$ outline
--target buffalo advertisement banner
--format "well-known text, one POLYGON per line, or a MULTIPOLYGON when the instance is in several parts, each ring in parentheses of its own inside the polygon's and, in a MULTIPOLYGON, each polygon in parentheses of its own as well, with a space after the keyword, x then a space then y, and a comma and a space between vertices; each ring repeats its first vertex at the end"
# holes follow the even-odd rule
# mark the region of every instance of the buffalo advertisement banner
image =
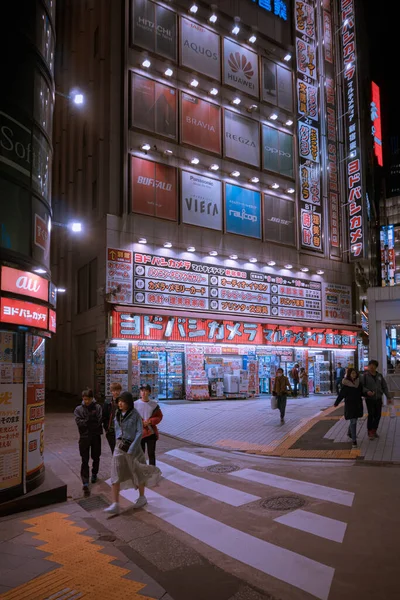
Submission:
POLYGON ((224 38, 223 77, 223 82, 238 91, 243 92, 257 98, 259 97, 259 80, 258 55, 254 52, 231 40, 224 38))
POLYGON ((132 212, 173 221, 177 221, 177 172, 176 168, 136 157, 131 157, 131 208, 132 212))
POLYGON ((293 136, 284 132, 282 132, 266 124, 262 124, 262 131, 263 165, 263 169, 275 172, 290 178, 294 178, 293 157, 293 136))
POLYGON ((181 30, 180 57, 181 65, 216 80, 221 81, 221 65, 220 36, 213 31, 201 25, 186 18, 181 18, 181 30))
POLYGON ((296 38, 296 63, 297 67, 296 78, 298 125, 298 147, 300 184, 301 188, 300 197, 300 211, 301 219, 300 224, 301 246, 305 249, 323 253, 323 203, 321 181, 320 153, 321 149, 320 130, 319 97, 317 79, 318 73, 317 66, 316 11, 313 1, 294 0, 294 7, 296 38))
POLYGON ((181 184, 181 210, 182 222, 188 224, 212 229, 222 231, 222 216, 223 212, 222 201, 222 182, 211 178, 202 176, 191 172, 182 171, 181 174, 182 179, 181 184))
POLYGON ((131 83, 130 122, 131 126, 146 130, 171 139, 176 139, 177 135, 177 92, 175 89, 135 73, 131 72, 131 83))
POLYGON ((225 157, 251 165, 260 168, 260 151, 259 126, 258 122, 230 111, 224 110, 224 153, 225 157))
POLYGON ((108 301, 112 303, 123 303, 130 304, 132 301, 132 279, 133 275, 132 252, 127 250, 111 248, 107 248, 106 292, 109 296, 108 301))
POLYGON ((339 284, 323 283, 323 302, 324 322, 332 323, 352 324, 352 301, 351 286, 348 286, 339 284))
POLYGON ((22 470, 23 426, 23 382, 19 383, 2 383, 0 393, 0 490, 4 490, 18 485, 22 483, 22 470))
POLYGON ((149 0, 133 0, 133 9, 131 13, 131 41, 132 43, 171 60, 176 61, 177 55, 177 17, 176 13, 164 7, 149 0))
MULTIPOLYGON (((143 307, 172 309, 176 310, 208 312, 242 315, 265 316, 278 319, 283 318, 297 320, 322 321, 322 286, 320 282, 292 277, 276 276, 260 272, 227 267, 217 264, 205 264, 184 259, 164 257, 145 253, 134 253, 134 304, 143 307)), ((134 319, 124 318, 121 328, 121 335, 129 337, 138 324, 134 319)), ((157 328, 154 322, 149 328, 157 328)))
POLYGON ((262 228, 261 219, 261 196, 259 192, 231 184, 225 184, 225 225, 226 233, 232 233, 254 238, 261 239, 261 232, 262 228))
POLYGON ((26 472, 28 478, 35 476, 37 472, 43 470, 44 466, 44 437, 45 415, 45 340, 39 336, 28 335, 26 338, 26 369, 27 403, 26 426, 26 472))
POLYGON ((188 94, 182 92, 181 99, 181 142, 216 154, 221 154, 221 108, 214 104, 188 94))
POLYGON ((295 204, 293 201, 285 200, 281 198, 264 194, 264 240, 292 246, 296 245, 295 204))

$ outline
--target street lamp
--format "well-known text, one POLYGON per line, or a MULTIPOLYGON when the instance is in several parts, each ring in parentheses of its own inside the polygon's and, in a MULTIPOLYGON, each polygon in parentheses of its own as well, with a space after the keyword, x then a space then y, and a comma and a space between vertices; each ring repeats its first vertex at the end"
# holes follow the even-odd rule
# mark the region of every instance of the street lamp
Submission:
POLYGON ((59 96, 67 99, 72 101, 72 103, 78 106, 83 105, 85 101, 85 97, 83 93, 81 91, 77 90, 72 90, 69 94, 65 94, 61 92, 55 90, 55 94, 59 96))
POLYGON ((62 223, 54 221, 52 221, 52 225, 55 226, 69 229, 71 232, 76 233, 81 233, 83 230, 83 226, 81 222, 75 221, 67 223, 62 223))

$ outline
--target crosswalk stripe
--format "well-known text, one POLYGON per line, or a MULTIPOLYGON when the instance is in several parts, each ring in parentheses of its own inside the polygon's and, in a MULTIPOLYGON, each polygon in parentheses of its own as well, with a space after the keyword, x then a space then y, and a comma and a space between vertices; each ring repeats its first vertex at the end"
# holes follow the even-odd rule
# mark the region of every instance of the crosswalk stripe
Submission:
POLYGON ((323 516, 299 509, 275 519, 273 519, 277 522, 285 525, 335 542, 342 543, 346 532, 347 524, 341 521, 323 516))
POLYGON ((231 476, 280 489, 297 493, 314 498, 327 501, 351 507, 354 499, 354 493, 316 484, 280 476, 252 469, 244 469, 228 474, 231 476))
POLYGON ((260 497, 240 491, 235 489, 191 474, 178 469, 158 460, 156 465, 161 469, 163 477, 178 485, 232 506, 237 507, 253 502, 260 499, 260 497))
POLYGON ((191 464, 201 467, 207 467, 216 465, 221 463, 220 462, 208 459, 201 456, 197 454, 188 452, 179 449, 175 449, 166 452, 167 455, 173 456, 191 464))
MULTIPOLYGON (((333 568, 240 531, 173 501, 151 490, 146 490, 146 495, 150 502, 145 506, 145 510, 198 540, 228 556, 254 568, 264 573, 307 592, 321 600, 327 600, 335 571, 333 568)), ((137 498, 137 491, 131 489, 120 492, 122 496, 131 502, 135 502, 137 498)))

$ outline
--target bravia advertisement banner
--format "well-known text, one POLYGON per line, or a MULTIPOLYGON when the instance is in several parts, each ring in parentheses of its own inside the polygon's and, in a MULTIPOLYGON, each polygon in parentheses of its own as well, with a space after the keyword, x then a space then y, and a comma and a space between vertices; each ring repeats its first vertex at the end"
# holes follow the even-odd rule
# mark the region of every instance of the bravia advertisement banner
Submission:
POLYGON ((216 80, 221 81, 220 37, 213 31, 205 27, 186 18, 181 18, 181 62, 182 66, 187 67, 216 80))
POLYGON ((177 90, 132 72, 131 73, 131 115, 130 117, 131 125, 163 136, 172 139, 176 139, 177 135, 177 90))
POLYGON ((237 90, 258 98, 259 96, 259 84, 258 61, 258 57, 256 53, 228 39, 224 39, 224 83, 235 88, 237 90))
POLYGON ((150 1, 152 0, 133 0, 132 31, 132 42, 146 49, 176 62, 177 54, 177 18, 176 13, 150 1))
POLYGON ((182 118, 181 129, 181 142, 217 154, 221 154, 221 111, 220 107, 211 103, 182 92, 181 101, 182 118))
POLYGON ((224 132, 225 148, 224 152, 226 157, 260 168, 259 123, 233 112, 224 110, 224 132))
POLYGON ((181 202, 181 208, 182 222, 188 224, 212 229, 222 231, 222 184, 220 181, 206 177, 193 173, 182 171, 181 202))
POLYGON ((293 168, 293 136, 287 134, 267 125, 262 125, 263 164, 263 169, 275 172, 288 177, 293 178, 294 173, 293 168))
POLYGON ((226 232, 261 239, 261 202, 260 193, 255 191, 230 184, 225 184, 225 210, 226 232))
POLYGON ((161 218, 173 221, 177 221, 177 173, 175 168, 136 157, 131 157, 131 182, 132 212, 161 218))
POLYGON ((271 196, 264 194, 264 240, 294 246, 296 241, 294 214, 294 202, 271 196))

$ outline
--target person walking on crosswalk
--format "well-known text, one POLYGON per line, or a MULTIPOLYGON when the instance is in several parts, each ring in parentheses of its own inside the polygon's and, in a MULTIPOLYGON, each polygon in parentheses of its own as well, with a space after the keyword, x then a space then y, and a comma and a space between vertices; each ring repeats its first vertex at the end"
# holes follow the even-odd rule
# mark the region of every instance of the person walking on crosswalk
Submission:
POLYGON ((275 382, 273 388, 273 395, 277 397, 278 408, 280 412, 281 424, 284 424, 284 420, 286 408, 288 391, 292 392, 292 389, 288 378, 283 374, 283 368, 278 368, 276 372, 275 382))
POLYGON ((134 489, 139 489, 139 497, 134 506, 136 508, 140 508, 148 504, 145 495, 145 487, 153 487, 158 484, 161 477, 161 470, 154 466, 147 465, 141 444, 143 426, 141 417, 134 407, 133 395, 128 392, 123 392, 118 399, 118 408, 115 418, 116 445, 112 459, 111 476, 113 503, 104 511, 112 516, 120 513, 119 495, 121 483, 131 479, 134 489))

